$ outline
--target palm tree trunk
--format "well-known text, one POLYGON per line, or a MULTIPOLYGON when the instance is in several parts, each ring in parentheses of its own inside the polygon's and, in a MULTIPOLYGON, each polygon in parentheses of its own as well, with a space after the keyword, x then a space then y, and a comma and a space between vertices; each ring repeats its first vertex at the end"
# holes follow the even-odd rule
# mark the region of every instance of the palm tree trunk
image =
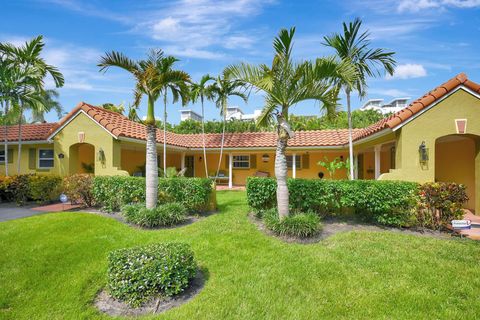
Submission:
POLYGON ((167 95, 165 91, 164 98, 164 108, 163 127, 163 171, 165 179, 167 177, 166 168, 166 129, 167 109, 167 95))
POLYGON ((353 148, 352 131, 352 127, 351 106, 350 91, 348 88, 346 91, 347 104, 347 108, 348 128, 349 148, 350 173, 350 180, 354 180, 354 161, 353 148))
POLYGON ((5 169, 5 176, 7 176, 9 175, 8 170, 8 131, 7 116, 9 109, 9 102, 7 101, 5 101, 5 111, 4 130, 4 149, 5 169))
POLYGON ((220 154, 219 160, 218 163, 216 175, 215 177, 217 178, 219 175, 220 168, 223 155, 223 151, 225 134, 226 121, 225 117, 225 113, 223 113, 223 124, 221 141, 220 154))
POLYGON ((152 124, 147 124, 146 128, 147 132, 146 151, 146 208, 151 209, 156 207, 158 195, 158 170, 157 161, 156 138, 156 126, 152 124))
POLYGON ((204 109, 204 100, 202 95, 201 99, 202 117, 202 130, 203 148, 204 162, 205 170, 205 174, 206 178, 208 178, 208 174, 207 159, 206 150, 205 131, 204 109))
POLYGON ((17 173, 19 176, 21 169, 21 161, 22 141, 22 127, 23 107, 23 102, 22 102, 20 107, 20 111, 18 125, 18 150, 17 169, 17 173))
POLYGON ((288 139, 279 136, 277 140, 276 156, 275 163, 275 174, 277 182, 277 205, 279 217, 281 220, 289 215, 289 193, 287 183, 287 168, 286 155, 285 155, 288 139))

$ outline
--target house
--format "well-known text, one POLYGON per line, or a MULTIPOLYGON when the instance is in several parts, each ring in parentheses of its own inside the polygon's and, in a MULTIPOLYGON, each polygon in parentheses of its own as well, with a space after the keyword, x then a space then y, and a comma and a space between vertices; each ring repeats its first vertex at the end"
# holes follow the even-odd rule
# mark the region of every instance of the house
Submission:
POLYGON ((181 116, 181 121, 189 120, 193 120, 201 122, 203 118, 201 115, 189 109, 184 109, 186 110, 180 110, 181 116))
POLYGON ((363 111, 370 110, 374 110, 379 112, 384 115, 392 114, 398 112, 407 107, 407 103, 410 98, 396 98, 385 104, 383 103, 384 99, 369 99, 359 110, 363 111))
MULTIPOLYGON (((480 210, 480 145, 480 85, 468 79, 466 75, 461 73, 418 99, 402 110, 366 128, 353 130, 356 178, 364 179, 404 180, 421 182, 434 181, 450 181, 465 184, 470 198, 466 208, 480 210)), ((21 164, 21 173, 51 173, 65 175, 83 172, 92 167, 96 175, 141 175, 145 164, 145 127, 119 114, 81 102, 77 107, 57 123, 23 125, 21 164)), ((224 154, 221 160, 221 169, 228 178, 228 186, 245 184, 246 178, 260 172, 273 176, 276 144, 276 132, 255 132, 251 133, 228 133, 225 138, 224 154)), ((348 130, 298 131, 294 138, 289 140, 287 163, 290 177, 316 179, 327 170, 316 163, 326 157, 331 160, 337 157, 348 159, 348 130)), ((206 134, 207 161, 210 172, 204 173, 202 145, 202 134, 177 134, 168 132, 167 137, 167 166, 187 169, 186 175, 201 177, 214 175, 219 158, 221 134, 206 134)), ((8 164, 10 172, 16 172, 18 136, 18 126, 7 127, 8 153, 8 164)), ((157 135, 159 158, 162 154, 163 135, 159 129, 157 135)), ((336 179, 346 178, 346 170, 340 170, 334 175, 336 179)), ((5 162, 0 166, 0 174, 5 172, 5 162)), ((0 153, 0 162, 5 161, 3 149, 0 153)), ((0 130, 0 142, 4 139, 4 130, 0 130)))

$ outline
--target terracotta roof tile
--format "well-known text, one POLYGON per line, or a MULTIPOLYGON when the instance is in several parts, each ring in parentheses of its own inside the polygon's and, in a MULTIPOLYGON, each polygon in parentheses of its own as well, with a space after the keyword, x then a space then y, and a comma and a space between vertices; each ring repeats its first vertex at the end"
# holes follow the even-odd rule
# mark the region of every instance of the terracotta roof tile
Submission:
POLYGON ((480 94, 480 85, 468 79, 467 75, 465 73, 461 73, 413 102, 407 107, 394 114, 387 118, 383 119, 372 125, 358 132, 354 136, 354 140, 358 140, 366 137, 374 133, 388 128, 392 129, 396 127, 443 97, 461 85, 463 85, 471 90, 480 94))
MULTIPOLYGON (((52 128, 56 126, 56 123, 40 123, 36 124, 22 124, 22 141, 37 141, 46 140, 52 128)), ((10 126, 7 126, 7 141, 18 141, 18 125, 14 125, 10 126)), ((0 130, 0 144, 5 138, 5 127, 1 125, 0 130)))

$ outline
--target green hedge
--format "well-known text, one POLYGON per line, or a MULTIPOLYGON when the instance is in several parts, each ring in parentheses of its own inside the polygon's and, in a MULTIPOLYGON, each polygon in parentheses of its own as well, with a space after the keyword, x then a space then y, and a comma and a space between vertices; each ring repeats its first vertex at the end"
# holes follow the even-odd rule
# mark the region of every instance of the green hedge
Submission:
MULTIPOLYGON (((182 204, 190 211, 205 211, 209 209, 213 206, 210 202, 215 201, 213 184, 211 180, 199 178, 160 178, 158 188, 159 203, 176 202, 182 204)), ((124 205, 141 202, 145 202, 145 178, 139 177, 117 176, 95 176, 93 183, 93 195, 96 204, 101 206, 105 210, 110 212, 120 210, 124 205)))
POLYGON ((108 261, 108 290, 113 297, 122 301, 126 302, 132 306, 139 306, 143 302, 152 297, 159 296, 170 296, 181 293, 188 287, 190 280, 195 277, 197 268, 193 253, 189 245, 182 243, 161 243, 131 248, 115 250, 109 254, 108 261))
MULTIPOLYGON (((288 184, 290 195, 290 204, 291 210, 305 212, 314 211, 322 215, 354 215, 386 225, 407 226, 413 223, 419 184, 410 182, 394 181, 358 180, 353 181, 345 180, 323 180, 289 179, 288 184)), ((249 206, 255 210, 263 210, 274 207, 276 203, 276 181, 272 178, 264 178, 252 177, 247 179, 247 197, 249 206)))
POLYGON ((0 176, 0 200, 7 201, 15 201, 18 205, 22 205, 29 201, 35 201, 41 203, 57 200, 62 190, 62 179, 56 175, 45 175, 23 174, 24 175, 4 176, 0 176))

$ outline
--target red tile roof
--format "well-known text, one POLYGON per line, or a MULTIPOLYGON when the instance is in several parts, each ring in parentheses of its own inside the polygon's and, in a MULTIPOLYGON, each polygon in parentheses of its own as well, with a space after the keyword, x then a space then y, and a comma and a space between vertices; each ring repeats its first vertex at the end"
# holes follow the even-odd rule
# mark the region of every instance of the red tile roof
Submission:
MULTIPOLYGON (((57 123, 27 124, 23 126, 22 139, 26 141, 45 140, 51 136, 81 110, 114 136, 118 138, 122 137, 140 140, 146 140, 146 130, 143 124, 131 121, 123 115, 97 107, 82 102, 57 123)), ((480 94, 480 85, 468 79, 465 74, 461 73, 428 93, 421 98, 416 100, 406 108, 364 129, 354 129, 353 134, 354 140, 362 139, 385 129, 393 129, 410 118, 462 85, 475 92, 480 94)), ((296 133, 294 138, 287 144, 291 147, 325 147, 342 146, 348 144, 348 130, 344 129, 334 130, 300 131, 296 133)), ((253 133, 226 133, 224 147, 232 148, 276 147, 276 132, 255 132, 253 133)), ((166 140, 168 145, 187 148, 202 148, 202 134, 179 134, 167 132, 166 140)), ((221 143, 221 134, 206 134, 206 148, 219 148, 221 143)), ((8 141, 17 141, 18 131, 17 126, 9 126, 8 131, 8 141)), ((162 130, 157 130, 157 143, 163 143, 163 134, 162 130)), ((3 139, 4 131, 0 126, 0 143, 3 139)))
POLYGON ((364 129, 354 135, 354 140, 358 140, 385 129, 393 129, 428 107, 435 102, 441 99, 446 95, 454 90, 461 85, 462 85, 475 92, 480 94, 480 85, 468 79, 467 75, 465 73, 461 73, 443 84, 437 87, 420 98, 411 103, 408 107, 364 129))
MULTIPOLYGON (((38 124, 22 124, 22 141, 37 141, 46 140, 51 130, 56 124, 54 123, 42 123, 38 124)), ((7 126, 7 141, 18 141, 18 125, 13 125, 11 126, 7 126)), ((0 125, 0 143, 4 141, 5 137, 5 127, 0 125)))

